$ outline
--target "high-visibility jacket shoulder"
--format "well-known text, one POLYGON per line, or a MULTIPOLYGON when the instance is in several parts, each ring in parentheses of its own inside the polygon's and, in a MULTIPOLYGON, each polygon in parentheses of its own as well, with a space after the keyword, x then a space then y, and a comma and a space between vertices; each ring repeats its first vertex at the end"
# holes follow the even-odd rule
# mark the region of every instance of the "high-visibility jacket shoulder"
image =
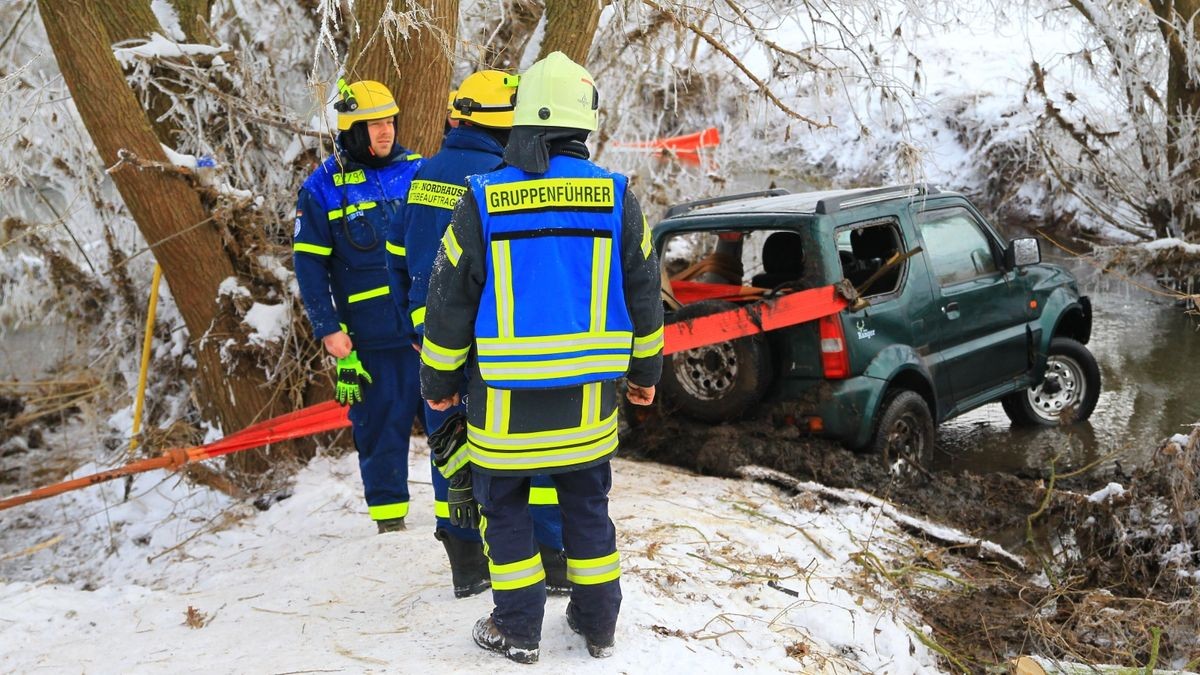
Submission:
POLYGON ((581 159, 556 155, 545 174, 533 176, 513 166, 467 180, 478 208, 487 275, 475 322, 475 345, 481 377, 491 386, 507 389, 539 389, 597 382, 623 376, 632 354, 633 326, 625 303, 620 258, 626 178, 581 159))
MULTIPOLYGON (((553 156, 548 174, 533 176, 508 168, 468 180, 470 191, 462 198, 444 235, 431 274, 421 372, 423 397, 439 401, 458 391, 464 368, 468 368, 468 433, 470 460, 481 472, 529 474, 573 471, 608 460, 617 449, 617 400, 615 379, 623 374, 636 385, 651 386, 658 381, 662 363, 662 308, 658 262, 650 244, 650 233, 639 206, 623 178, 574 157, 553 156), (591 339, 548 346, 546 337, 596 329, 603 333, 626 330, 628 337, 608 349, 591 339), (545 378, 497 376, 494 363, 528 363, 531 354, 548 364, 545 378), (508 316, 501 311, 507 302, 512 309, 511 355, 498 354, 486 361, 482 338, 498 337, 508 316), (598 359, 584 361, 585 374, 562 373, 561 358, 589 357, 598 344, 602 346, 598 359), (505 256, 491 251, 509 247, 511 279, 497 277, 505 256), (596 268, 607 257, 609 270, 598 286, 596 268), (629 365, 615 374, 610 355, 614 354, 629 365), (548 248, 514 249, 513 242, 531 242, 548 248), (535 180, 571 178, 575 187, 535 180), (533 283, 530 294, 516 287, 522 283, 533 283), (512 294, 493 290, 512 283, 512 294), (523 267, 534 268, 529 276, 515 271, 523 267), (487 212, 489 195, 498 209, 487 212), (539 189, 536 194, 509 191, 539 189), (567 305, 583 303, 586 311, 567 305), (559 248, 557 239, 571 240, 559 248), (585 186, 591 191, 568 191, 585 186)), ((526 376, 543 366, 533 365, 519 373, 526 376)))
POLYGON ((422 334, 430 273, 443 235, 450 222, 454 207, 465 192, 467 176, 491 172, 502 165, 503 146, 487 132, 462 124, 448 132, 438 153, 427 159, 415 175, 398 228, 389 235, 389 242, 404 249, 409 288, 408 293, 408 306, 413 325, 418 334, 422 334))
POLYGON ((306 179, 299 193, 293 242, 295 270, 301 294, 317 339, 345 327, 357 348, 376 349, 407 345, 412 339, 412 329, 407 317, 405 291, 394 283, 387 237, 399 215, 414 175, 422 163, 420 156, 399 148, 394 161, 382 168, 373 168, 350 161, 343 153, 332 155, 306 179))

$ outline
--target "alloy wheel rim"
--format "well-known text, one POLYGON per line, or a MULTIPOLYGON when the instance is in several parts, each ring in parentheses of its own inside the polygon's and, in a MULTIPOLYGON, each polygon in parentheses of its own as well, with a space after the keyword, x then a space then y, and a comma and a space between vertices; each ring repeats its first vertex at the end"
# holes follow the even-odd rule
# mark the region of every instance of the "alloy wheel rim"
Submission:
POLYGON ((1053 355, 1048 359, 1046 373, 1042 382, 1026 391, 1031 409, 1038 417, 1047 421, 1058 422, 1063 411, 1083 400, 1087 392, 1082 366, 1073 358, 1063 355, 1053 355))
POLYGON ((683 352, 673 359, 673 366, 677 379, 688 394, 696 398, 708 401, 720 399, 733 389, 738 372, 736 352, 732 344, 724 342, 683 352))

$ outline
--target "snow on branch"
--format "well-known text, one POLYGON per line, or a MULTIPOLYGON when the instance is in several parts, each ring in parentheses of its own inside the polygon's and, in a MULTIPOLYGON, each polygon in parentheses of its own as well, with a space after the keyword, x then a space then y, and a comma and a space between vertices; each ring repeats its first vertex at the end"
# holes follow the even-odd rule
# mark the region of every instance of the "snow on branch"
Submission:
POLYGON ((156 60, 183 59, 218 66, 222 65, 232 57, 233 49, 227 45, 215 46, 175 42, 156 32, 145 41, 131 46, 114 47, 113 51, 114 55, 123 67, 129 67, 135 60, 152 61, 156 60))

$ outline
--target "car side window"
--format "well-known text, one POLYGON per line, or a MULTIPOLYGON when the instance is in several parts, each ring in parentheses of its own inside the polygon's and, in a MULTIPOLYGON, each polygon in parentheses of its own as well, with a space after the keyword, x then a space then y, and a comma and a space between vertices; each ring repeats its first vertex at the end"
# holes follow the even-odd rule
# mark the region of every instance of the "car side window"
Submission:
POLYGON ((921 234, 929 261, 940 285, 947 286, 995 273, 999 271, 988 237, 978 222, 967 209, 960 207, 924 211, 916 215, 917 226, 921 234))
POLYGON ((877 271, 883 269, 888 260, 903 249, 899 233, 894 223, 885 220, 854 226, 838 231, 836 235, 836 245, 844 276, 867 297, 892 293, 898 290, 906 263, 901 263, 876 276, 877 271), (863 286, 873 275, 875 278, 867 288, 863 286))

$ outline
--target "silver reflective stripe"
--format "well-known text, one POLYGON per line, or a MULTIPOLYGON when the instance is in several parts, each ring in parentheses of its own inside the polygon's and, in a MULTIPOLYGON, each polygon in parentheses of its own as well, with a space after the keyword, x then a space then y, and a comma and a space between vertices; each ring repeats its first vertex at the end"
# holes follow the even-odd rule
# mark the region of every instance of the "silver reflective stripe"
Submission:
POLYGON ((590 329, 594 332, 602 332, 605 328, 607 309, 609 267, 611 255, 611 240, 598 238, 593 241, 592 277, 591 282, 591 308, 592 312, 590 329))
POLYGON ((395 102, 367 108, 358 108, 351 113, 350 114, 354 116, 361 116, 368 115, 393 109, 399 109, 395 102))
POLYGON ((550 447, 570 445, 591 440, 597 440, 617 429, 617 417, 615 412, 597 426, 560 432, 540 432, 528 434, 506 434, 494 435, 468 424, 468 437, 472 444, 493 448, 535 449, 535 447, 550 447))
MULTIPOLYGON (((572 577, 594 577, 620 570, 620 565, 619 560, 612 563, 600 566, 584 568, 571 566, 571 561, 568 560, 568 575, 572 577)), ((586 584, 588 582, 584 581, 582 583, 586 584)))
POLYGON ((499 455, 490 452, 486 454, 474 445, 471 446, 471 456, 472 462, 484 466, 503 466, 511 468, 520 468, 524 467, 535 468, 550 466, 568 465, 577 460, 585 460, 592 457, 599 457, 616 448, 618 442, 618 438, 614 432, 609 439, 598 445, 579 450, 574 449, 548 453, 543 451, 533 456, 519 452, 512 452, 511 456, 499 455))
POLYGON ((621 333, 615 335, 562 338, 558 336, 549 336, 545 339, 534 339, 520 338, 520 342, 510 341, 500 341, 490 338, 477 340, 479 355, 515 355, 525 353, 548 353, 554 351, 571 351, 589 348, 629 348, 633 338, 633 333, 621 333))
POLYGON ((512 337, 514 333, 513 319, 512 276, 509 241, 493 241, 491 246, 494 266, 495 282, 495 293, 498 333, 500 338, 512 337))
POLYGON ((598 358, 584 362, 570 361, 558 364, 549 361, 528 364, 498 363, 494 365, 480 362, 479 366, 481 373, 487 378, 501 378, 507 375, 571 375, 592 373, 598 371, 623 373, 629 365, 629 356, 613 355, 602 358, 598 358))
POLYGON ((465 353, 460 357, 448 356, 441 354, 431 349, 423 348, 421 355, 423 361, 441 364, 455 368, 464 363, 466 359, 465 353))
POLYGON ((507 399, 506 392, 501 390, 487 387, 488 399, 487 417, 491 420, 487 423, 488 431, 497 434, 503 434, 507 432, 504 422, 507 413, 506 406, 507 399))
POLYGON ((498 573, 494 571, 490 571, 490 575, 492 583, 517 582, 544 574, 544 569, 540 557, 530 562, 532 563, 529 567, 516 571, 505 573, 498 573))
POLYGON ((600 401, 603 383, 592 383, 583 385, 582 391, 583 397, 581 425, 593 425, 599 423, 601 406, 600 401))

